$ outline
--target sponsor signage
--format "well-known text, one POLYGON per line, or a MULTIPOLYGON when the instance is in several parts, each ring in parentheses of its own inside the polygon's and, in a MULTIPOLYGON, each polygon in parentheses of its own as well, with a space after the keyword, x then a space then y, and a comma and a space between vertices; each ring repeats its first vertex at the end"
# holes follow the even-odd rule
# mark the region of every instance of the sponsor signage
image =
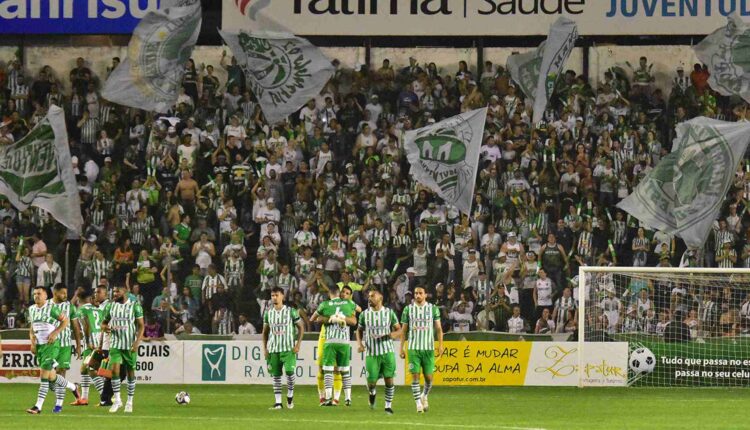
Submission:
MULTIPOLYGON (((139 346, 136 373, 138 383, 174 384, 183 382, 183 341, 167 341, 165 342, 144 342, 139 346)), ((17 382, 38 382, 39 374, 38 365, 34 356, 31 352, 31 344, 27 341, 2 341, 2 356, 0 360, 0 383, 17 382)), ((68 374, 72 381, 80 381, 80 374, 81 360, 73 356, 68 374)))
POLYGON ((280 23, 296 35, 429 35, 433 36, 454 35, 478 36, 485 35, 504 35, 511 36, 544 35, 551 24, 562 15, 577 21, 581 35, 642 35, 707 34, 725 24, 725 16, 736 11, 743 16, 750 16, 750 1, 744 0, 470 0, 290 0, 282 1, 260 0, 223 0, 223 30, 247 29, 254 21, 261 28, 267 27, 269 22, 280 23))
POLYGON ((159 5, 159 0, 0 0, 0 34, 128 34, 132 32, 140 20, 150 11, 156 10, 159 5))

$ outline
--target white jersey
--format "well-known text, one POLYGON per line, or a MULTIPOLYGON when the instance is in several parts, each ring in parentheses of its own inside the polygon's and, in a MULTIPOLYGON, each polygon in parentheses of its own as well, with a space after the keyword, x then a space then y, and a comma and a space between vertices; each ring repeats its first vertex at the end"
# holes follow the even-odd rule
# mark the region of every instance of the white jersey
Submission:
POLYGON ((520 317, 512 317, 508 319, 508 327, 509 333, 515 334, 524 333, 524 323, 523 319, 519 316, 520 317))
POLYGON ((553 292, 552 282, 550 278, 546 278, 544 279, 538 279, 536 283, 537 295, 537 306, 553 306, 552 298, 553 292))
POLYGON ((519 258, 520 258, 521 246, 520 242, 516 242, 515 244, 506 243, 506 257, 507 255, 506 261, 509 265, 512 263, 518 262, 519 258))

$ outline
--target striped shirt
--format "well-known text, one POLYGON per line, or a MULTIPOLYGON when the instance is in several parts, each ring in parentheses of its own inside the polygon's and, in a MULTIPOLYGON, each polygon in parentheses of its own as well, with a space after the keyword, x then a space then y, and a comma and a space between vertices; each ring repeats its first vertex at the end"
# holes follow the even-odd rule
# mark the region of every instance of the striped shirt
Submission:
POLYGON ((411 304, 404 308, 401 319, 401 324, 408 324, 408 350, 430 351, 434 351, 434 323, 440 321, 440 312, 438 307, 432 304, 425 302, 423 305, 411 304))
POLYGON ((16 105, 16 109, 22 114, 26 113, 29 106, 29 87, 24 84, 15 84, 10 87, 11 98, 15 100, 16 105))
POLYGON ((390 236, 387 230, 383 228, 384 229, 373 229, 369 231, 367 235, 370 242, 371 247, 376 250, 380 250, 384 248, 387 244, 390 238, 390 236))
POLYGON ((215 276, 208 275, 204 277, 201 288, 206 298, 209 299, 216 293, 219 285, 223 285, 226 290, 227 284, 225 278, 220 274, 213 275, 215 276))
POLYGON ((419 229, 414 232, 415 242, 419 243, 420 242, 424 243, 426 248, 429 254, 429 252, 431 247, 430 245, 431 237, 431 233, 427 230, 426 230, 419 229))
POLYGON ((588 232, 584 230, 580 234, 577 249, 577 254, 583 257, 588 257, 592 256, 592 241, 593 237, 591 232, 588 232))
MULTIPOLYGON (((48 301, 41 308, 35 304, 27 308, 27 320, 35 336, 37 345, 44 345, 48 343, 49 336, 56 328, 59 323, 59 319, 62 314, 59 308, 55 307, 48 301)), ((59 338, 55 342, 59 342, 59 338)))
POLYGON ((89 118, 81 125, 81 143, 92 146, 96 144, 100 128, 100 124, 98 118, 89 118))
POLYGON ((103 278, 109 277, 109 273, 113 265, 108 261, 104 259, 100 260, 94 259, 91 264, 92 278, 92 289, 99 285, 99 281, 103 278))
POLYGON ((231 286, 241 287, 242 278, 245 272, 244 261, 240 259, 234 259, 230 258, 226 261, 224 270, 226 275, 227 283, 231 286))
POLYGON ((728 230, 717 230, 715 233, 715 248, 717 251, 721 249, 724 242, 729 241, 734 245, 734 236, 732 232, 728 230))
POLYGON ((144 245, 149 235, 150 231, 150 224, 147 219, 137 219, 130 224, 129 229, 132 243, 139 246, 144 245))
POLYGON ((403 245, 406 247, 408 253, 411 249, 411 239, 409 236, 405 235, 397 235, 392 237, 392 242, 394 249, 403 245))
MULTIPOLYGON (((68 347, 72 345, 72 332, 71 328, 75 320, 77 324, 78 314, 76 308, 72 306, 70 302, 67 300, 61 303, 55 303, 52 299, 48 299, 48 304, 58 309, 61 315, 68 317, 69 321, 68 325, 60 334, 59 338, 61 347, 68 347)), ((60 322, 55 325, 59 326, 60 322)))
POLYGON ((15 271, 15 275, 19 277, 25 277, 32 278, 32 273, 34 269, 33 262, 30 257, 26 256, 22 256, 16 266, 15 271))
POLYGON ((140 304, 129 300, 124 303, 112 302, 108 303, 103 312, 102 318, 105 323, 108 323, 111 331, 110 345, 110 349, 130 350, 135 342, 137 334, 136 329, 136 319, 143 319, 143 310, 140 304))
POLYGON ((627 226, 625 221, 620 221, 616 220, 612 222, 613 243, 617 245, 621 245, 626 243, 627 235, 627 226))
POLYGON ((265 326, 269 327, 268 340, 266 346, 269 353, 274 353, 289 352, 293 350, 296 341, 295 337, 296 331, 295 325, 301 320, 297 310, 283 305, 278 311, 275 307, 269 308, 264 314, 263 320, 265 326))
POLYGON ((54 261, 51 268, 45 261, 39 268, 37 272, 37 285, 47 287, 49 288, 55 284, 62 282, 62 275, 61 267, 54 261))
POLYGON ((290 290, 295 291, 298 289, 298 282, 297 278, 291 274, 285 274, 281 273, 283 274, 279 274, 276 280, 276 286, 284 289, 286 295, 290 290))
POLYGON ((729 257, 732 256, 736 256, 736 252, 732 247, 728 250, 720 249, 715 256, 720 257, 728 257, 718 263, 718 268, 733 268, 734 264, 729 257))
POLYGON ((382 307, 377 311, 371 308, 365 310, 359 317, 359 328, 364 331, 364 342, 368 356, 380 356, 394 352, 393 342, 390 336, 392 329, 398 324, 398 320, 394 311, 386 307, 382 307))
POLYGON ((556 327, 563 327, 566 321, 568 311, 576 308, 575 300, 571 297, 566 298, 564 297, 559 297, 555 303, 555 309, 557 310, 556 327))

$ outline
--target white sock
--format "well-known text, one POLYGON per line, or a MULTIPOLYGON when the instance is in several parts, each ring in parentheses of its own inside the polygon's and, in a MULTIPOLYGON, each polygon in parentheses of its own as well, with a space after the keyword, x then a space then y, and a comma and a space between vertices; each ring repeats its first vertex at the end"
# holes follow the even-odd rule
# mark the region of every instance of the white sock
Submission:
POLYGON ((81 394, 84 399, 88 399, 89 392, 89 388, 92 381, 92 380, 91 376, 87 373, 82 374, 81 385, 81 394))
POLYGON ((280 404, 282 403, 281 398, 282 400, 282 380, 281 376, 273 376, 273 387, 275 400, 275 404, 280 404))

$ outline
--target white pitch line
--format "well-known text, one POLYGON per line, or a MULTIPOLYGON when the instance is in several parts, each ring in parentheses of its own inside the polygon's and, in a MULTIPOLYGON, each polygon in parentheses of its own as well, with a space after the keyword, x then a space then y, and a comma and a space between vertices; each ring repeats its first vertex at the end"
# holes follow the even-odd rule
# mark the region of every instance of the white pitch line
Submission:
MULTIPOLYGON (((525 430, 547 430, 543 428, 529 427, 507 426, 496 425, 492 426, 457 424, 423 423, 418 422, 390 421, 387 417, 380 421, 357 421, 335 420, 305 419, 277 418, 270 417, 266 418, 236 417, 194 416, 150 416, 134 414, 130 415, 119 414, 95 415, 65 415, 61 414, 54 418, 74 418, 79 419, 83 417, 110 418, 141 419, 156 420, 160 419, 167 420, 198 420, 221 421, 258 422, 314 423, 333 424, 340 424, 390 426, 408 426, 442 428, 471 429, 525 430)), ((0 414, 0 417, 17 418, 24 414, 20 413, 18 414, 0 414)))

